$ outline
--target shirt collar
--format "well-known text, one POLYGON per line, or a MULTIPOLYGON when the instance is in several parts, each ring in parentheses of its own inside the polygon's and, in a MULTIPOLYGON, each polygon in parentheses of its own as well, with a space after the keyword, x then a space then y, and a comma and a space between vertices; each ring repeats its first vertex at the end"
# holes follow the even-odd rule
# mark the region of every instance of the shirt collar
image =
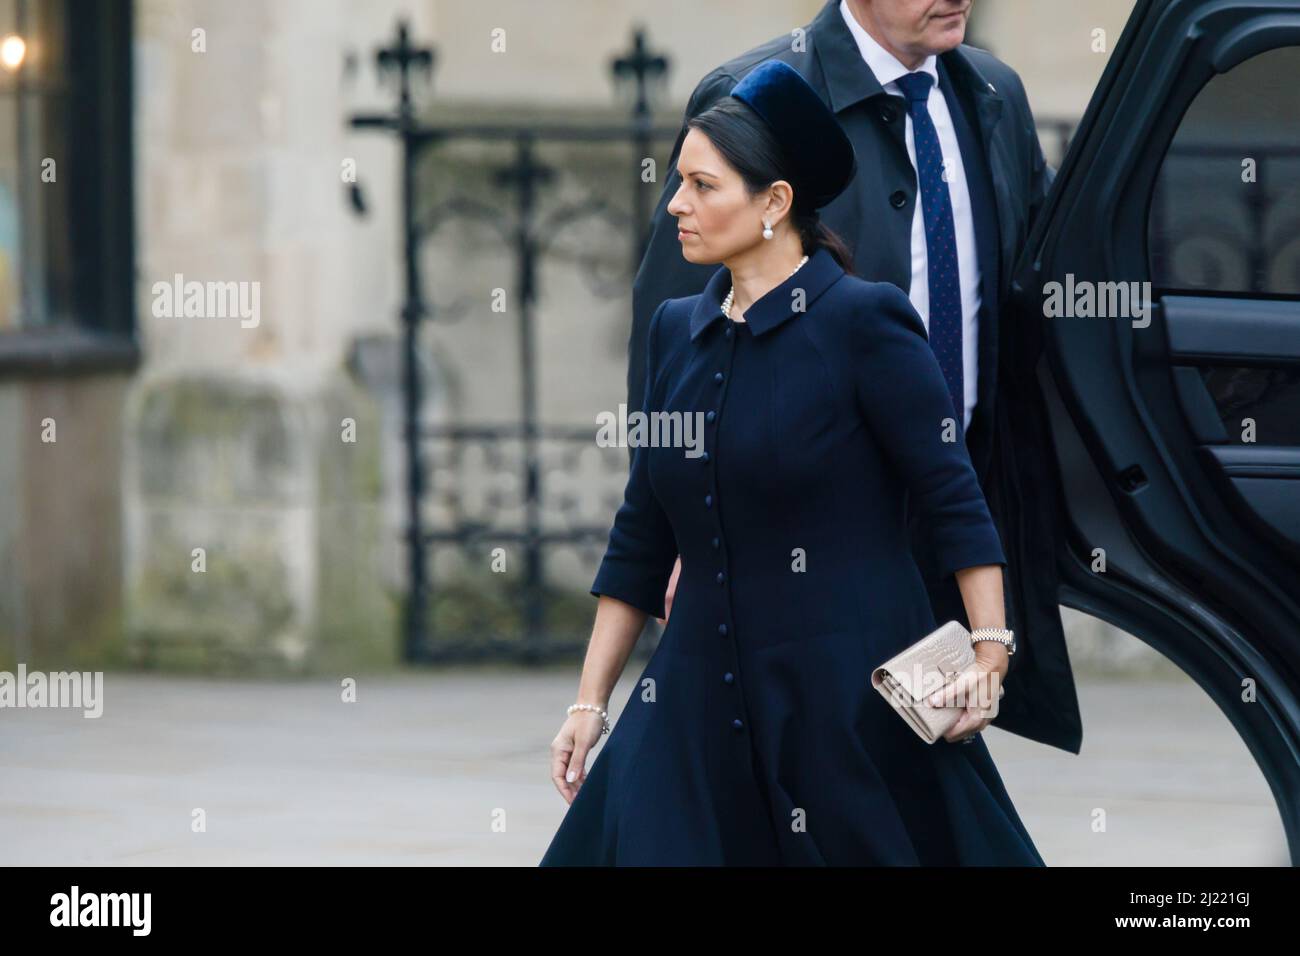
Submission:
MULTIPOLYGON (((760 297, 745 311, 744 318, 754 335, 761 335, 776 327, 795 314, 795 289, 801 289, 805 293, 802 303, 804 312, 832 284, 845 273, 827 247, 819 247, 805 264, 784 281, 760 297)), ((729 270, 723 265, 712 275, 699 295, 691 313, 689 323, 691 340, 696 340, 708 326, 718 319, 724 319, 721 305, 731 287, 732 282, 729 270)))
MULTIPOLYGON (((892 54, 877 42, 855 19, 848 7, 847 0, 840 0, 839 6, 840 12, 863 58, 880 85, 884 87, 911 71, 892 54)), ((918 69, 930 74, 934 81, 934 88, 938 87, 939 80, 936 55, 929 55, 918 69)))

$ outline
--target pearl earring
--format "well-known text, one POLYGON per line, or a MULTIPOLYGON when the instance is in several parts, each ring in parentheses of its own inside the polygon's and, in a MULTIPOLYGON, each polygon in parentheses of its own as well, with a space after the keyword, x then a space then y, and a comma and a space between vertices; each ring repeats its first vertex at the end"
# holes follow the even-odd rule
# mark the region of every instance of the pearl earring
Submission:
POLYGON ((769 222, 765 220, 763 222, 764 226, 763 233, 762 231, 763 238, 769 240, 773 238, 774 234, 769 222))

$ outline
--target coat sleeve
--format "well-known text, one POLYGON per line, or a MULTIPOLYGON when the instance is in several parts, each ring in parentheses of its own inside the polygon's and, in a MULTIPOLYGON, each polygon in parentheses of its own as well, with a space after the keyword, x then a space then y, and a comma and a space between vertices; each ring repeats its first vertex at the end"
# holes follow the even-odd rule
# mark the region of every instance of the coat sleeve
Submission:
POLYGON ((887 456, 905 482, 913 505, 924 513, 941 574, 945 577, 958 569, 985 564, 1007 564, 1001 542, 963 439, 945 442, 943 438, 959 420, 949 390, 923 324, 906 294, 889 282, 871 283, 871 291, 863 296, 863 314, 849 315, 852 373, 860 410, 887 456))
POLYGON ((1033 114, 1021 83, 1019 93, 1025 116, 1028 123, 1028 140, 1031 153, 1031 170, 1029 192, 1027 198, 1027 228, 1032 229, 1043 208, 1056 176, 1056 169, 1048 164, 1045 159, 1033 114))
MULTIPOLYGON (((665 592, 678 554, 675 536, 668 518, 651 486, 648 469, 649 446, 642 444, 634 447, 623 501, 616 514, 609 538, 608 546, 590 591, 593 596, 606 595, 619 599, 656 617, 663 617, 665 592)), ((660 318, 666 305, 666 300, 655 311, 650 321, 646 351, 647 363, 643 409, 649 412, 655 384, 656 348, 660 318)))

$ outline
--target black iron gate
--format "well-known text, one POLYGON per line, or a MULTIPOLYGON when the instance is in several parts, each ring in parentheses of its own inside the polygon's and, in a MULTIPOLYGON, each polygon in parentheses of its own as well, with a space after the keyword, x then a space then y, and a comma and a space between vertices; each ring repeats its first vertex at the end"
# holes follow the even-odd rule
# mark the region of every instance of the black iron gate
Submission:
MULTIPOLYGON (((403 629, 404 656, 409 662, 495 656, 534 660, 581 651, 589 636, 594 602, 585 591, 553 587, 547 576, 547 552, 558 547, 580 548, 592 574, 609 534, 609 519, 618 500, 613 498, 602 523, 546 522, 543 513, 567 510, 546 485, 544 455, 560 470, 572 469, 578 456, 595 447, 596 425, 557 427, 539 423, 535 307, 539 289, 538 268, 556 231, 594 217, 627 235, 628 267, 616 291, 625 295, 642 255, 644 239, 659 187, 641 181, 640 162, 656 143, 674 140, 679 129, 652 125, 648 87, 667 73, 668 61, 647 51, 643 29, 635 32, 631 50, 610 62, 613 80, 629 85, 635 97, 629 120, 614 124, 422 124, 412 98, 413 72, 421 71, 427 83, 435 60, 434 50, 413 45, 405 22, 399 23, 395 42, 375 54, 380 76, 396 80, 398 101, 393 114, 352 116, 352 128, 388 131, 401 142, 401 193, 405 270, 402 347, 408 584, 403 629), (517 424, 432 426, 420 421, 425 389, 419 359, 421 323, 439 318, 425 293, 419 255, 422 241, 449 220, 473 220, 499 230, 502 243, 512 251, 521 390, 517 424), (437 523, 427 517, 432 455, 459 456, 477 447, 491 468, 517 470, 521 520, 510 527, 458 519, 437 523), (426 153, 444 143, 466 140, 501 143, 512 149, 512 161, 494 170, 493 183, 508 202, 500 208, 458 195, 417 216, 417 167, 426 153), (632 161, 617 173, 626 176, 630 195, 626 208, 595 195, 565 203, 540 216, 538 198, 554 180, 553 171, 537 158, 538 145, 557 142, 627 144, 632 161), (513 545, 523 560, 523 575, 507 575, 490 584, 435 583, 432 558, 443 548, 457 548, 475 562, 487 562, 490 548, 513 545)), ((604 466, 626 474, 627 450, 604 449, 604 466)), ((353 203, 360 211, 365 206, 358 186, 353 185, 353 203)))

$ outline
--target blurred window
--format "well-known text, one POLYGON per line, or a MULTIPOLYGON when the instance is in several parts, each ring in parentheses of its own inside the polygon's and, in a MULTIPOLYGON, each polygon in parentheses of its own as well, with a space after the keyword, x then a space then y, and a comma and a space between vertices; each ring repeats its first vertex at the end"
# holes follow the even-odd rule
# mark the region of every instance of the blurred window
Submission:
POLYGON ((1300 294, 1300 81, 1300 47, 1283 47, 1257 55, 1210 81, 1200 92, 1184 116, 1159 174, 1148 223, 1152 281, 1164 289, 1197 293, 1209 291, 1293 296, 1300 294))
POLYGON ((131 0, 0 0, 0 366, 11 365, 33 355, 48 358, 62 345, 75 342, 84 351, 87 341, 130 342, 132 331, 133 266, 131 224, 132 183, 130 102, 131 0))

